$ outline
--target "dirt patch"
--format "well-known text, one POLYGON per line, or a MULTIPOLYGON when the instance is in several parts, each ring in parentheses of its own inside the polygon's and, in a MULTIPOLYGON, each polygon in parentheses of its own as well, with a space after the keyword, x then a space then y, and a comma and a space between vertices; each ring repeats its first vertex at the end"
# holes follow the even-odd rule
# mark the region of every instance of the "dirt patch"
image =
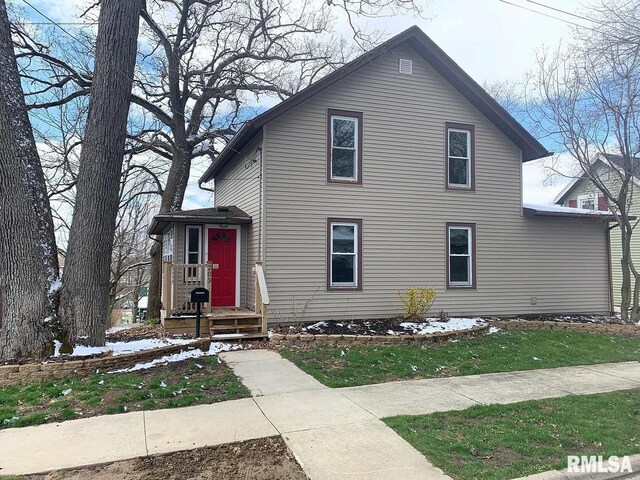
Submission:
POLYGON ((26 480, 56 480, 62 478, 66 480, 151 480, 164 479, 233 480, 237 479, 258 480, 303 480, 308 478, 297 463, 280 437, 267 438, 173 453, 122 461, 100 466, 22 477, 26 480))

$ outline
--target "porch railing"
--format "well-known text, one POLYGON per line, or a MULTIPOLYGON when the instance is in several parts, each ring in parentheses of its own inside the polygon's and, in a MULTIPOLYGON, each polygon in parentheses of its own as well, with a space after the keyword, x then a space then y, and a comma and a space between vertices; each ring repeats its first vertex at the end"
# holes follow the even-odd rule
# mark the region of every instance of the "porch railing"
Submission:
POLYGON ((264 335, 267 331, 267 307, 270 303, 270 301, 263 267, 261 262, 255 262, 255 312, 260 314, 262 317, 262 325, 261 330, 264 335))
MULTIPOLYGON (((163 296, 162 300, 164 308, 168 315, 195 313, 196 309, 196 304, 190 302, 190 293, 194 288, 201 287, 211 290, 211 272, 212 264, 208 262, 203 264, 180 264, 169 262, 164 262, 163 269, 163 286, 162 290, 163 296)), ((201 306, 203 312, 211 312, 211 304, 207 302, 201 306)))

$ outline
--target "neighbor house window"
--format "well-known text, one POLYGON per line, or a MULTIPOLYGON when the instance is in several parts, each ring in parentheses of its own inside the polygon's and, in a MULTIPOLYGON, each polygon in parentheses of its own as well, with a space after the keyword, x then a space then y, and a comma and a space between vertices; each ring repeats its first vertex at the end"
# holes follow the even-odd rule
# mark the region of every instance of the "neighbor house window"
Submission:
POLYGON ((476 284, 475 281, 475 224, 452 224, 448 223, 446 226, 447 232, 447 288, 474 288, 476 284))
POLYGON ((164 232, 162 239, 162 257, 163 261, 169 262, 173 261, 174 234, 174 227, 164 232))
POLYGON ((327 250, 327 290, 361 290, 362 266, 361 250, 362 246, 362 220, 350 219, 328 219, 327 250))
POLYGON ((462 189, 475 190, 475 168, 474 127, 470 125, 447 123, 446 126, 446 187, 452 189, 462 189))
POLYGON ((594 210, 598 210, 598 195, 594 194, 586 194, 584 195, 579 195, 577 198, 577 207, 583 209, 594 210))
POLYGON ((328 109, 327 151, 327 182, 361 183, 362 179, 362 113, 328 109))
MULTIPOLYGON (((201 226, 186 226, 185 251, 185 264, 197 264, 201 263, 202 253, 202 241, 201 226)), ((186 275, 187 279, 197 279, 197 269, 189 266, 186 271, 186 275)))

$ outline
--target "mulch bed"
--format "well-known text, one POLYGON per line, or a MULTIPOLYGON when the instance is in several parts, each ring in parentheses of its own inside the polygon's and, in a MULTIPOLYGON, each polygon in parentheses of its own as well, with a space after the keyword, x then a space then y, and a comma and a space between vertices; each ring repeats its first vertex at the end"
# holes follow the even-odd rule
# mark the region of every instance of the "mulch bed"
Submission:
MULTIPOLYGON (((386 319, 343 321, 332 320, 304 325, 295 325, 286 326, 278 325, 273 328, 274 333, 287 334, 300 333, 319 334, 342 335, 410 335, 415 333, 413 329, 399 324, 406 320, 395 318, 389 318, 386 319)), ((430 323, 428 322, 412 322, 415 323, 430 323)))
POLYGON ((154 480, 161 479, 180 480, 187 479, 210 480, 234 480, 238 479, 253 480, 304 480, 308 479, 280 437, 267 438, 173 453, 122 461, 104 465, 71 470, 54 472, 44 475, 23 476, 24 480, 52 480, 62 478, 69 480, 154 480))

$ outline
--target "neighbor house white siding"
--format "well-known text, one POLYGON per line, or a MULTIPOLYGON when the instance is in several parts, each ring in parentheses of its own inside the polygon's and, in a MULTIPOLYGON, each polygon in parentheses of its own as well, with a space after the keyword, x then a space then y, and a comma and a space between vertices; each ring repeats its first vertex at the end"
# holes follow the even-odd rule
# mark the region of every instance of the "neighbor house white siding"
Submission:
MULTIPOLYGON (((521 152, 505 135, 409 47, 401 47, 379 58, 268 124, 264 141, 265 161, 265 270, 271 299, 270 322, 385 317, 400 313, 397 292, 413 285, 436 288, 438 296, 431 313, 495 315, 544 312, 608 312, 606 227, 602 222, 544 218, 529 219, 521 216, 521 152), (361 292, 327 292, 326 287, 326 224, 328 216, 362 219, 363 254, 363 287, 361 292), (326 180, 327 108, 363 112, 363 185, 330 184, 326 180), (445 222, 475 223, 477 240, 477 289, 446 290, 445 282, 445 222), (444 189, 444 155, 445 121, 475 125, 476 191, 453 191, 444 189), (398 74, 399 58, 413 59, 413 75, 398 74)), ((252 215, 256 224, 254 192, 251 212, 234 197, 217 192, 216 204, 233 203, 252 215)), ((227 176, 246 175, 241 160, 227 176)))

